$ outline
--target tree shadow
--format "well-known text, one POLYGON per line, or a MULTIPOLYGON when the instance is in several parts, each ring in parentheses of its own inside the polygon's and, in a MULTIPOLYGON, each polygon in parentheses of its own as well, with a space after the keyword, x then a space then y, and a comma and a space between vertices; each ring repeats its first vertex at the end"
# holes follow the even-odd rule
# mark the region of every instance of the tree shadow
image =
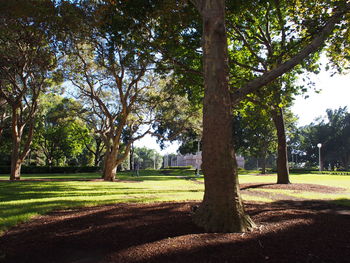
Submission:
POLYGON ((267 186, 276 185, 275 183, 264 183, 262 184, 253 184, 246 186, 240 188, 240 190, 246 190, 251 189, 262 188, 267 186))
POLYGON ((229 234, 207 233, 194 225, 191 219, 190 207, 195 203, 121 204, 87 208, 71 211, 58 211, 17 227, 0 238, 0 245, 3 255, 3 262, 191 262, 348 262, 350 255, 349 243, 350 217, 336 212, 350 209, 348 207, 338 206, 322 201, 280 201, 268 204, 247 204, 247 210, 254 220, 261 227, 250 233, 242 234, 229 234))

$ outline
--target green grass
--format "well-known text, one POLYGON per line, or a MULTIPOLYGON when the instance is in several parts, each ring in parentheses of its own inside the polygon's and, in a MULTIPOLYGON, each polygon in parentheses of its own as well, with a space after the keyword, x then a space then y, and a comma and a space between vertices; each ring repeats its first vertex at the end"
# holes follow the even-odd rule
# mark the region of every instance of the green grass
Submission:
MULTIPOLYGON (((47 213, 54 210, 86 206, 90 206, 123 202, 148 202, 171 201, 202 200, 204 185, 197 182, 203 182, 203 177, 195 178, 193 170, 175 170, 165 175, 157 171, 150 170, 140 171, 140 176, 136 177, 129 173, 118 173, 118 178, 125 181, 117 182, 96 182, 87 180, 100 178, 99 174, 94 173, 88 174, 76 174, 22 175, 23 179, 60 179, 63 181, 20 181, 16 182, 0 181, 0 233, 8 228, 33 217, 47 213)), ((318 184, 346 188, 345 192, 330 194, 321 194, 313 192, 295 192, 290 190, 272 189, 253 189, 243 192, 243 199, 248 201, 273 202, 276 198, 260 196, 254 196, 254 192, 279 194, 308 199, 329 200, 336 203, 350 206, 350 176, 315 175, 306 174, 304 175, 291 175, 292 183, 305 183, 318 184)), ((259 176, 252 174, 240 175, 240 183, 275 183, 276 179, 275 175, 259 176)), ((0 180, 8 179, 8 175, 1 175, 0 180)))
MULTIPOLYGON (((300 174, 296 175, 291 175, 290 178, 291 182, 295 184, 299 183, 310 184, 315 184, 332 187, 343 188, 344 190, 340 192, 334 193, 326 193, 309 191, 297 191, 285 189, 256 189, 253 191, 266 192, 272 194, 294 197, 309 200, 322 200, 329 201, 336 204, 350 206, 350 177, 345 175, 343 176, 338 175, 314 174, 300 174)), ((251 175, 245 176, 240 176, 240 183, 276 183, 276 175, 257 176, 251 175)), ((275 201, 279 198, 274 198, 275 201)))
MULTIPOLYGON (((180 179, 176 176, 163 175, 158 172, 147 170, 142 172, 140 176, 136 177, 132 176, 128 173, 122 173, 117 177, 122 180, 129 180, 126 182, 104 182, 82 181, 56 181, 48 182, 36 181, 0 182, 0 232, 14 225, 27 220, 35 216, 44 214, 57 209, 63 209, 75 207, 100 205, 121 202, 145 202, 168 201, 199 200, 203 197, 203 185, 194 183, 188 180, 180 179)), ((69 174, 65 175, 60 174, 56 175, 23 175, 21 179, 45 179, 43 178, 74 180, 81 179, 95 179, 100 178, 100 174, 69 174)), ((8 179, 8 176, 1 175, 0 179, 8 179)), ((184 175, 188 174, 192 171, 185 171, 184 175)))

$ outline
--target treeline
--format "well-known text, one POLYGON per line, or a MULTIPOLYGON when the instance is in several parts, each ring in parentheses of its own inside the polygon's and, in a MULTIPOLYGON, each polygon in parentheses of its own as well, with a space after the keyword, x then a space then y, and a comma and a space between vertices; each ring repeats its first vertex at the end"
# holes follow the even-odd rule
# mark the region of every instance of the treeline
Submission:
MULTIPOLYGON (((287 165, 292 169, 296 171, 310 171, 319 169, 319 149, 317 145, 321 143, 321 170, 348 170, 350 162, 350 114, 346 106, 338 109, 327 109, 325 113, 325 117, 318 117, 311 123, 305 126, 297 127, 297 116, 294 115, 289 108, 284 108, 284 116, 287 150, 287 165)), ((277 152, 278 142, 277 131, 274 125, 272 117, 265 112, 258 108, 246 108, 240 110, 234 118, 235 130, 233 135, 237 151, 241 155, 245 157, 245 167, 248 169, 260 169, 263 174, 269 171, 276 171, 277 167, 277 152)), ((197 153, 198 141, 197 136, 189 135, 183 139, 179 149, 180 153, 184 154, 189 153, 197 153)))
POLYGON ((321 168, 329 170, 348 170, 350 161, 350 114, 345 106, 334 110, 328 109, 326 112, 326 119, 319 118, 314 122, 298 129, 294 135, 290 142, 290 151, 292 156, 294 156, 294 161, 307 167, 317 167, 319 162, 319 149, 317 145, 321 143, 321 168))
MULTIPOLYGON (((84 172, 101 170, 106 150, 106 148, 103 138, 99 134, 95 132, 95 120, 93 114, 85 108, 80 101, 51 93, 47 93, 41 98, 35 118, 35 123, 32 141, 29 154, 23 162, 22 172, 26 173, 71 172, 84 172)), ((160 168, 162 161, 161 155, 155 150, 145 148, 131 147, 131 152, 125 160, 120 164, 119 169, 124 170, 133 168, 133 163, 136 163, 140 169, 153 168, 160 168)), ((1 132, 2 136, 0 142, 0 173, 10 173, 12 143, 11 118, 7 118, 3 120, 1 132)))
POLYGON ((156 48, 151 26, 152 16, 156 14, 156 7, 145 3, 144 16, 139 13, 136 3, 118 4, 118 8, 109 2, 83 1, 79 3, 67 1, 1 1, 0 10, 0 131, 2 163, 11 164, 10 180, 19 180, 22 164, 54 166, 102 166, 102 175, 105 180, 113 181, 118 167, 122 167, 128 160, 133 143, 137 140, 150 133, 163 123, 176 123, 182 129, 191 124, 187 118, 198 118, 197 107, 190 103, 187 97, 179 94, 172 74, 155 66, 156 61, 160 61, 159 52, 156 48), (64 93, 64 98, 55 94, 64 93))
MULTIPOLYGON (((255 225, 245 213, 239 193, 237 167, 234 157, 238 143, 234 141, 232 134, 237 132, 233 125, 235 116, 267 116, 275 125, 277 140, 277 183, 290 184, 287 160, 287 140, 284 115, 295 94, 303 93, 309 87, 296 84, 297 77, 306 72, 319 72, 319 54, 323 49, 330 60, 327 67, 340 71, 347 68, 349 56, 349 18, 350 4, 346 1, 234 1, 212 0, 170 1, 147 0, 119 1, 72 1, 28 0, 8 1, 0 0, 0 99, 1 111, 0 126, 11 118, 11 180, 20 180, 20 169, 30 152, 35 137, 39 107, 43 98, 61 86, 79 101, 84 111, 90 112, 93 126, 87 130, 92 131, 104 142, 103 170, 103 180, 114 181, 117 168, 127 159, 134 142, 149 132, 163 140, 184 136, 202 137, 203 155, 203 171, 205 175, 205 192, 203 202, 195 212, 194 219, 196 224, 211 232, 244 232, 255 225), (199 119, 203 115, 202 129, 199 119)), ((78 146, 68 150, 71 156, 75 156, 78 146)))

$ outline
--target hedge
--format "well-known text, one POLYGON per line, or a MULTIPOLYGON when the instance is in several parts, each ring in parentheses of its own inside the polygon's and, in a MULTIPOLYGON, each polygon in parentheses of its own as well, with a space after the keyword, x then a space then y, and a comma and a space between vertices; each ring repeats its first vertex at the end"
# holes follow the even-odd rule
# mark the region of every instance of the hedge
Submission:
POLYGON ((350 172, 348 171, 313 171, 310 173, 317 174, 322 174, 337 175, 350 175, 350 172))
MULTIPOLYGON (((63 167, 51 166, 53 167, 47 166, 22 166, 21 171, 21 173, 26 174, 36 174, 57 173, 82 173, 95 172, 99 172, 101 169, 101 167, 85 166, 87 167, 71 166, 63 167)), ((11 170, 11 166, 0 166, 0 174, 9 174, 11 170)))
POLYGON ((193 167, 191 166, 171 166, 164 168, 167 169, 177 169, 182 170, 193 169, 193 167))
POLYGON ((298 174, 311 173, 318 171, 314 169, 298 168, 293 168, 289 170, 291 174, 292 173, 298 174))

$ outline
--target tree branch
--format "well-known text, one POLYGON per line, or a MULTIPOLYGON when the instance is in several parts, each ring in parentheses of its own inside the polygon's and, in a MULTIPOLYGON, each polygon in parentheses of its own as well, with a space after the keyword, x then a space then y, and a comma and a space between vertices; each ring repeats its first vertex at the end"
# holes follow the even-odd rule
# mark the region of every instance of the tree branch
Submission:
POLYGON ((344 14, 350 10, 350 4, 347 4, 345 8, 336 12, 327 22, 323 29, 319 33, 311 42, 308 46, 304 47, 299 53, 287 61, 283 63, 278 65, 273 69, 259 77, 249 82, 244 86, 240 89, 232 93, 232 99, 233 105, 239 101, 244 98, 247 94, 251 93, 274 80, 290 70, 297 65, 311 54, 318 50, 324 43, 333 31, 336 25, 342 18, 344 14))

